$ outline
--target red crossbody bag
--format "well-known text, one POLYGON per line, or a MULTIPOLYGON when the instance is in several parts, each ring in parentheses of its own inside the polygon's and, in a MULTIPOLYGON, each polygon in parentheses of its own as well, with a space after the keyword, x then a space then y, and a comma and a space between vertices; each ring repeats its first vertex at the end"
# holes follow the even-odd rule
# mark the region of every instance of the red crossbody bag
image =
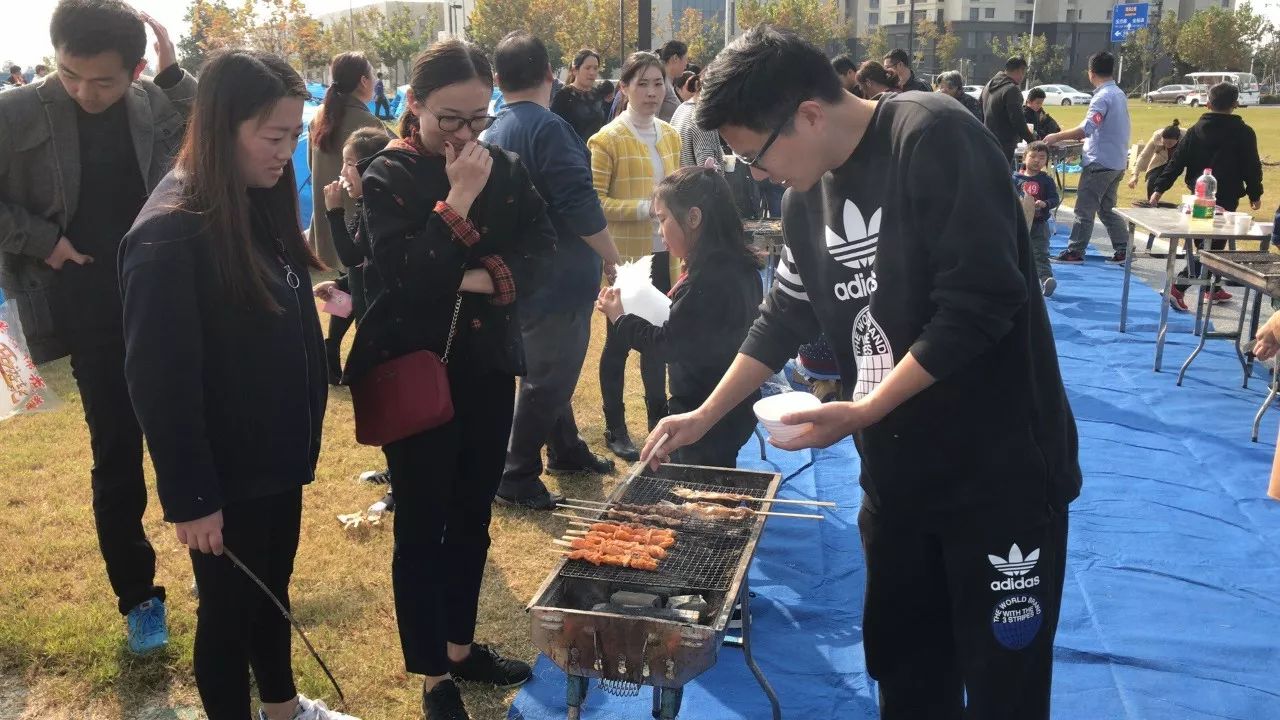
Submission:
POLYGON ((351 387, 355 418, 357 442, 365 445, 383 446, 445 424, 453 418, 454 412, 447 373, 447 366, 462 302, 460 293, 455 306, 443 357, 427 350, 416 351, 378 365, 351 387))

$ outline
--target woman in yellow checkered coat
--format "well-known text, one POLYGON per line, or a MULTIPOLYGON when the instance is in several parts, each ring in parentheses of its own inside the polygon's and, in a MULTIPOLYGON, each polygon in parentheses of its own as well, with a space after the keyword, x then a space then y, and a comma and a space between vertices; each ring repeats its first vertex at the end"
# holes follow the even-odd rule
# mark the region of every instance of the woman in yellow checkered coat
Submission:
MULTIPOLYGON (((641 52, 633 54, 624 65, 619 84, 628 101, 628 108, 588 140, 591 155, 593 181, 614 238, 623 257, 633 259, 653 253, 652 284, 665 294, 671 290, 670 257, 664 246, 651 210, 651 196, 658 181, 679 168, 680 138, 674 127, 656 117, 666 93, 663 64, 654 53, 641 52)), ((600 382, 606 426, 605 438, 611 451, 624 460, 639 460, 639 454, 628 434, 622 397, 629 346, 616 340, 610 327, 600 362, 600 382)), ((649 430, 667 414, 666 368, 663 362, 642 354, 641 363, 649 430)))

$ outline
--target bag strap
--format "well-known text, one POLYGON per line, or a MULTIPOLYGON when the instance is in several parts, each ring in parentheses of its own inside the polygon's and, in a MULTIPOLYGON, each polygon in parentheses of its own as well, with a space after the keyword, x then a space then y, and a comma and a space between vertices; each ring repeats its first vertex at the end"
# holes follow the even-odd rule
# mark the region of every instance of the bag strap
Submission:
POLYGON ((441 359, 442 364, 447 365, 449 360, 449 356, 451 351, 452 342, 456 332, 457 323, 459 316, 462 303, 462 295, 458 293, 451 321, 449 333, 447 338, 445 351, 441 359))

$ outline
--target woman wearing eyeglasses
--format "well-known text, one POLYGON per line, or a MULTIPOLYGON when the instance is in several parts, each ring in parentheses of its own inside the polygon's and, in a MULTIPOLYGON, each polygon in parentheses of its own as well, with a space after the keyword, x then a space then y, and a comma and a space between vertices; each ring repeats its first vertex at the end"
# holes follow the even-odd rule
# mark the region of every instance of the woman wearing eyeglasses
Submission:
MULTIPOLYGON (((672 126, 656 117, 665 97, 664 65, 657 55, 645 51, 632 54, 622 69, 619 85, 628 102, 627 108, 589 140, 594 185, 621 256, 632 259, 652 253, 652 282, 663 294, 671 290, 670 254, 664 250, 650 200, 657 183, 680 167, 680 135, 672 126)), ((606 426, 605 438, 610 450, 624 460, 639 460, 639 454, 631 440, 626 426, 623 390, 629 346, 616 339, 610 328, 600 361, 600 383, 606 426)), ((666 366, 659 358, 641 353, 641 367, 649 429, 667 415, 666 366)))
POLYGON ((423 349, 445 358, 453 412, 451 421, 383 446, 397 507, 394 530, 393 585, 402 648, 407 671, 425 676, 422 707, 428 720, 467 718, 454 678, 512 688, 530 678, 530 668, 474 641, 478 600, 489 542, 490 507, 502 474, 513 413, 515 377, 525 372, 515 300, 536 285, 535 272, 553 252, 555 235, 542 202, 517 157, 476 140, 494 119, 486 114, 494 78, 488 61, 477 47, 458 40, 429 46, 415 61, 401 137, 375 156, 362 177, 370 250, 386 290, 367 310, 346 368, 346 379, 355 387, 375 366, 423 349))

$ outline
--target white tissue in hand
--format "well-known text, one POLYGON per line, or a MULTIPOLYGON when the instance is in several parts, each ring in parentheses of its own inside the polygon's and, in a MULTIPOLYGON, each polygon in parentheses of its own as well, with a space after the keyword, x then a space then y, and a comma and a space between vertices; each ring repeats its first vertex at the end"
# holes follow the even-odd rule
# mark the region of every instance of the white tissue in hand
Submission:
POLYGON ((617 267, 617 278, 613 286, 620 290, 620 297, 624 312, 638 316, 657 326, 665 324, 670 314, 671 300, 652 284, 651 275, 652 256, 646 256, 638 260, 625 263, 617 267))

